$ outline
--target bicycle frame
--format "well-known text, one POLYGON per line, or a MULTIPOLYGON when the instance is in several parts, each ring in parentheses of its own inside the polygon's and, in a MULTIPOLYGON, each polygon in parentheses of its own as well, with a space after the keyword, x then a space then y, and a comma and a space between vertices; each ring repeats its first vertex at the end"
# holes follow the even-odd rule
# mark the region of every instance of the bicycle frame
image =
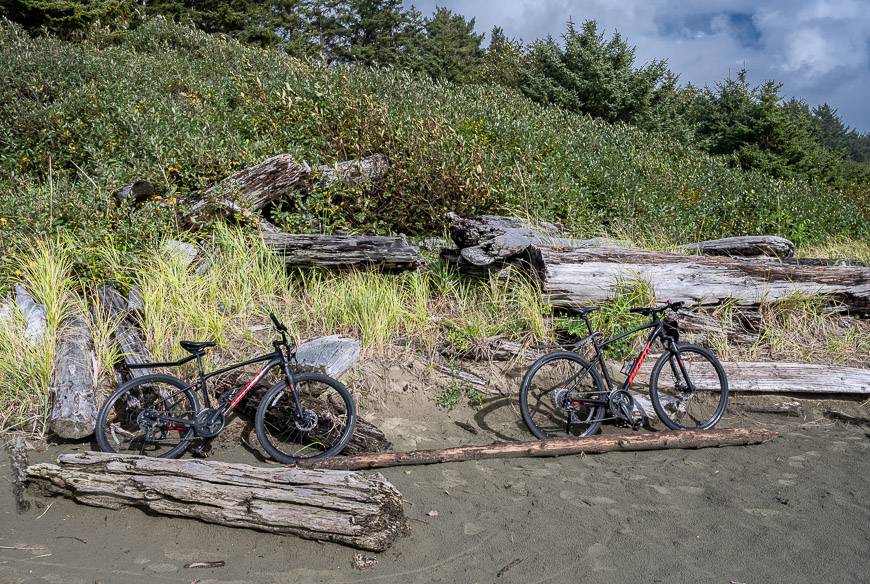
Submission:
MULTIPOLYGON (((199 388, 203 397, 204 410, 211 409, 211 402, 207 388, 207 381, 212 378, 253 364, 265 362, 265 366, 258 371, 241 390, 235 389, 229 401, 219 408, 220 413, 226 414, 235 409, 238 405, 257 383, 272 369, 276 367, 281 367, 293 396, 297 411, 302 411, 298 393, 295 388, 294 375, 289 364, 295 357, 294 353, 285 342, 273 341, 274 351, 205 374, 202 362, 202 351, 173 362, 155 362, 129 365, 131 369, 153 368, 160 367, 177 367, 185 364, 195 359, 197 361, 198 377, 196 381, 161 399, 160 402, 165 402, 184 392, 195 388, 199 388)), ((169 429, 176 430, 194 426, 194 420, 184 419, 167 416, 160 416, 161 420, 172 423, 175 427, 169 429)))

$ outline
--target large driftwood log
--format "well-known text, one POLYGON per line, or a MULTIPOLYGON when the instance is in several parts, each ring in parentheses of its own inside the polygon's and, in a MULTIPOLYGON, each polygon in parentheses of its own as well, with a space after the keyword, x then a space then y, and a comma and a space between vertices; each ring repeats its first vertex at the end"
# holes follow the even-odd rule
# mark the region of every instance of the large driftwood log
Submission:
MULTIPOLYGON (((733 392, 841 394, 852 394, 863 395, 870 394, 870 369, 802 363, 758 362, 722 362, 728 379, 729 390, 733 392)), ((692 363, 686 363, 689 374, 697 389, 706 390, 718 388, 718 380, 707 367, 693 370, 692 363)), ((649 358, 642 365, 639 374, 642 378, 647 378, 656 359, 649 358)))
POLYGON ((47 310, 45 306, 37 302, 20 283, 15 286, 15 301, 26 323, 25 336, 30 343, 35 344, 41 342, 47 330, 47 310))
POLYGON ((699 253, 705 255, 738 256, 744 257, 763 256, 769 256, 781 258, 793 258, 795 251, 795 244, 787 239, 775 236, 740 236, 699 242, 682 246, 682 248, 689 253, 699 253))
POLYGON ((122 369, 124 374, 132 378, 143 376, 154 372, 149 368, 130 368, 131 365, 153 362, 154 360, 149 353, 142 334, 137 326, 135 316, 129 308, 127 300, 113 286, 105 285, 97 289, 100 308, 115 326, 112 335, 113 341, 119 346, 122 356, 122 369))
POLYGON ((690 305, 713 305, 732 298, 740 305, 754 305, 783 298, 796 293, 828 296, 842 303, 846 310, 855 314, 870 314, 870 267, 806 266, 743 258, 693 256, 616 248, 589 248, 583 249, 537 245, 529 249, 529 257, 544 291, 555 307, 569 307, 612 298, 621 282, 641 279, 651 284, 657 302, 683 301, 690 305))
POLYGON ((323 373, 334 378, 339 378, 351 368, 359 359, 361 352, 361 346, 358 340, 341 335, 331 335, 317 338, 301 344, 296 348, 296 357, 299 371, 311 371, 323 373))
POLYGON ((66 319, 61 329, 54 364, 51 392, 53 400, 49 423, 49 427, 57 436, 67 439, 80 439, 91 435, 95 429, 97 410, 95 387, 95 357, 90 329, 82 316, 77 314, 66 319))
POLYGON ((263 240, 268 247, 283 259, 287 266, 314 266, 338 268, 368 268, 373 267, 388 271, 409 270, 417 269, 425 263, 424 259, 417 248, 409 243, 404 236, 355 236, 290 234, 271 231, 263 231, 263 240))
POLYGON ((562 237, 560 226, 550 223, 539 222, 534 225, 514 218, 490 215, 484 215, 464 218, 454 213, 448 213, 447 218, 450 225, 451 237, 458 247, 457 253, 450 250, 445 254, 445 258, 458 266, 460 270, 471 275, 487 274, 489 270, 483 268, 501 269, 509 261, 521 258, 530 246, 537 244, 558 245, 582 248, 621 245, 628 245, 623 242, 601 237, 583 240, 562 237))
POLYGON ((326 188, 336 185, 349 185, 370 183, 375 182, 385 177, 389 169, 389 160, 382 153, 355 160, 351 160, 339 162, 334 165, 324 165, 317 167, 315 187, 326 188))
POLYGON ((197 519, 211 523, 340 543, 366 550, 383 551, 406 529, 402 498, 398 490, 378 473, 368 476, 353 472, 288 468, 265 468, 203 460, 171 460, 93 452, 60 455, 58 464, 38 464, 27 467, 28 480, 50 494, 65 496, 85 504, 112 509, 134 506, 159 514, 197 519))
POLYGON ((756 444, 771 441, 778 433, 763 429, 732 428, 728 429, 673 431, 612 435, 600 435, 577 439, 573 438, 538 441, 496 443, 484 446, 467 446, 442 449, 405 452, 395 452, 347 457, 337 457, 305 463, 305 468, 325 468, 355 470, 410 465, 420 465, 471 460, 523 457, 540 457, 599 453, 615 451, 636 451, 683 448, 698 448, 756 444))

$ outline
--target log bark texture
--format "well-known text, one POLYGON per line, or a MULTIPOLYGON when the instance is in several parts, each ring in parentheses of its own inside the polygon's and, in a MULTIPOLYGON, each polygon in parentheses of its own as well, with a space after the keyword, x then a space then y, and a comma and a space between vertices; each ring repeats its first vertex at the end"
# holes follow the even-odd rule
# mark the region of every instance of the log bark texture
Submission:
POLYGON ((409 243, 404 236, 356 236, 288 234, 281 232, 263 231, 264 243, 281 258, 287 266, 313 266, 337 268, 376 268, 387 271, 416 270, 426 262, 417 248, 409 243))
POLYGON ((60 455, 58 464, 38 464, 27 467, 27 475, 31 483, 49 494, 66 496, 84 504, 112 509, 134 506, 158 514, 197 519, 210 523, 335 542, 367 550, 384 551, 406 528, 402 497, 398 490, 381 475, 364 475, 354 472, 289 468, 268 468, 201 460, 168 460, 136 456, 88 452, 60 455))
MULTIPOLYGON (((758 362, 722 362, 728 381, 730 392, 779 393, 850 394, 863 395, 870 394, 870 369, 802 363, 758 362)), ((689 375, 698 389, 705 390, 718 387, 718 379, 702 370, 693 371, 691 363, 687 363, 689 375)), ((650 358, 645 361, 639 372, 640 378, 647 378, 656 359, 650 358)))
POLYGON ((148 363, 154 361, 148 350, 143 336, 136 323, 135 315, 129 308, 127 300, 113 287, 106 285, 98 288, 97 293, 100 303, 100 308, 116 326, 112 334, 113 341, 119 346, 122 356, 122 373, 131 378, 139 377, 153 373, 151 368, 141 368, 131 369, 129 365, 148 363))
POLYGON ((389 170, 389 160, 383 154, 377 154, 360 159, 339 162, 334 165, 324 165, 317 167, 315 185, 320 188, 326 188, 336 185, 349 185, 370 183, 378 181, 385 177, 389 170))
POLYGON ((766 256, 782 258, 793 258, 795 251, 795 244, 787 239, 775 236, 740 236, 699 242, 682 246, 687 253, 699 253, 704 255, 733 256, 745 257, 766 256))
POLYGON ((94 432, 97 417, 95 357, 90 329, 81 315, 73 315, 65 320, 60 332, 54 363, 51 393, 53 400, 49 423, 50 429, 58 436, 65 439, 79 439, 87 437, 94 432))
POLYGON ((744 258, 693 256, 616 248, 592 248, 582 249, 538 245, 530 249, 530 260, 543 289, 555 307, 571 307, 608 299, 614 296, 621 281, 641 279, 651 284, 657 302, 683 301, 690 305, 713 305, 732 298, 739 304, 753 306, 765 301, 773 301, 797 293, 828 296, 841 303, 848 312, 863 315, 870 314, 870 267, 807 266, 744 258))
POLYGON ((730 429, 667 431, 662 432, 612 435, 600 435, 584 438, 502 443, 496 443, 484 446, 468 446, 434 450, 425 450, 406 452, 395 452, 347 457, 337 457, 305 463, 305 468, 327 468, 349 470, 356 470, 411 465, 421 465, 461 461, 502 458, 559 456, 583 453, 587 454, 617 451, 635 451, 686 448, 700 448, 756 444, 769 441, 779 435, 775 432, 757 428, 732 428, 730 429))

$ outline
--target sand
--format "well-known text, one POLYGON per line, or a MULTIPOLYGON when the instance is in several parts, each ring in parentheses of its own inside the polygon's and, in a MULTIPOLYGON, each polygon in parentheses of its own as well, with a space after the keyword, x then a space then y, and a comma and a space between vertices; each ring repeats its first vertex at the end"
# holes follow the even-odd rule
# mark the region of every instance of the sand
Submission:
MULTIPOLYGON (((30 550, 0 549, 0 583, 37 582, 62 583, 310 583, 367 582, 390 583, 445 582, 455 583, 632 582, 791 583, 870 582, 870 429, 826 420, 808 401, 806 419, 769 414, 747 414, 731 409, 721 426, 755 426, 779 430, 783 437, 759 446, 575 456, 553 459, 511 459, 383 469, 383 474, 403 492, 412 531, 383 554, 365 553, 358 563, 375 557, 374 565, 358 570, 353 548, 145 514, 135 509, 116 511, 87 507, 60 498, 36 500, 40 505, 18 515, 9 487, 0 494, 0 546, 38 547, 30 550), (187 563, 224 560, 220 568, 184 568, 187 563)), ((365 398, 366 414, 382 426, 399 450, 530 438, 508 399, 492 398, 480 409, 464 406, 448 412, 407 384, 386 394, 365 398), (478 435, 458 427, 455 420, 473 425, 478 435)), ((226 434, 211 456, 220 460, 265 464, 257 453, 240 445, 239 432, 226 434)), ((90 447, 84 444, 55 446, 30 454, 32 460, 51 460, 60 452, 90 447)), ((837 408, 861 411, 858 403, 837 404, 837 408)), ((631 432, 625 428, 606 426, 605 432, 631 432)), ((0 474, 10 476, 4 459, 0 474)))

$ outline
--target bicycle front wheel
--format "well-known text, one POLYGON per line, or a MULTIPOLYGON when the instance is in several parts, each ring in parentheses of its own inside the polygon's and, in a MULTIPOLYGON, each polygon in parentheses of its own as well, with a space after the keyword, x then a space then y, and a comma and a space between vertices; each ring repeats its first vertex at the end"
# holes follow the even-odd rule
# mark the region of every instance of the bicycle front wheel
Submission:
POLYGON ((656 413, 667 427, 674 430, 687 429, 708 429, 714 427, 721 419, 726 409, 728 397, 728 383, 723 367, 716 357, 709 350, 693 345, 676 345, 674 351, 663 354, 654 365, 650 379, 650 397, 656 413))
POLYGON ((352 397, 343 384, 325 375, 314 373, 294 374, 294 388, 298 395, 301 411, 297 406, 293 393, 284 381, 274 385, 260 401, 255 420, 255 427, 259 441, 268 454, 279 462, 290 464, 303 459, 312 460, 325 458, 340 453, 351 439, 356 420, 356 408, 352 397))
POLYGON ((543 356, 530 367, 522 382, 520 390, 520 406, 523 418, 530 431, 539 439, 562 438, 588 436, 596 432, 600 425, 605 411, 601 405, 591 402, 595 400, 605 400, 607 393, 596 369, 583 358, 573 352, 558 352, 543 356))
POLYGON ((182 454, 194 437, 194 429, 190 426, 199 411, 199 405, 195 395, 182 381, 169 375, 155 374, 136 378, 124 384, 106 400, 98 413, 95 432, 96 440, 101 451, 126 454, 135 454, 163 458, 177 458, 182 454), (189 424, 180 424, 167 419, 185 420, 189 424))

